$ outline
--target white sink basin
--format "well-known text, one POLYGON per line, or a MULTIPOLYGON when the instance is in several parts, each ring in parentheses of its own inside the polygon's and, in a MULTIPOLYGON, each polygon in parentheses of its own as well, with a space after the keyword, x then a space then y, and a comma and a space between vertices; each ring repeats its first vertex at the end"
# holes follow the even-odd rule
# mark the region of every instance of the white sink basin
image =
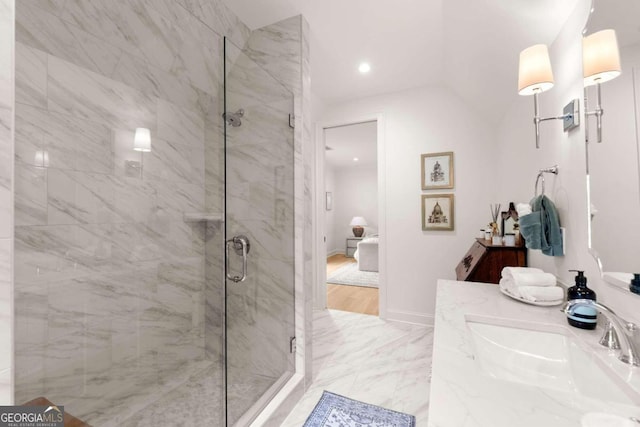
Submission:
POLYGON ((618 380, 587 351, 580 346, 577 340, 568 334, 508 327, 474 321, 467 319, 467 327, 472 338, 474 358, 482 373, 493 378, 561 392, 576 394, 604 401, 636 406, 640 399, 631 388, 625 385, 623 381, 618 380))

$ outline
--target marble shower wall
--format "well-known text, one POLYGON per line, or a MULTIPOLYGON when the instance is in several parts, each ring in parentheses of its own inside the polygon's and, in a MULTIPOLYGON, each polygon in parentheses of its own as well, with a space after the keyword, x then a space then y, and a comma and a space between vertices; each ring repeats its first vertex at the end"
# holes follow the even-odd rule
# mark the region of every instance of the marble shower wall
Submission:
POLYGON ((0 405, 8 405, 13 404, 12 382, 13 378, 13 310, 12 306, 13 294, 12 260, 13 254, 13 154, 14 144, 13 140, 14 76, 14 0, 0 0, 0 349, 0 405))
POLYGON ((312 294, 313 269, 312 260, 312 204, 311 179, 313 172, 314 152, 311 130, 310 72, 309 27, 304 17, 299 15, 253 31, 246 45, 245 52, 293 93, 295 102, 295 129, 294 133, 295 179, 295 266, 296 320, 296 335, 300 344, 296 355, 298 367, 303 365, 307 382, 311 382, 311 368, 312 294))
MULTIPOLYGON (((304 372, 306 387, 311 383, 312 369, 312 285, 313 281, 312 246, 312 201, 311 180, 314 168, 314 150, 311 130, 310 71, 309 26, 303 16, 296 16, 254 31, 246 44, 245 52, 294 94, 295 125, 294 136, 294 185, 295 239, 294 243, 295 261, 295 332, 298 344, 298 350, 296 354, 296 370, 300 373, 304 372)), ((284 419, 282 415, 288 413, 288 408, 280 408, 277 415, 271 420, 275 426, 284 419)), ((288 401, 295 402, 295 398, 288 401)))
POLYGON ((16 403, 42 395, 64 404, 71 413, 88 421, 99 420, 106 410, 170 382, 175 371, 207 361, 219 362, 222 346, 222 234, 219 223, 184 222, 183 213, 222 211, 221 102, 223 34, 244 46, 250 31, 217 0, 133 0, 125 2, 99 2, 88 0, 19 0, 16 13, 15 286, 16 324, 16 403), (134 133, 137 126, 151 129, 152 152, 143 154, 132 150, 134 133))
MULTIPOLYGON (((294 136, 289 124, 289 115, 293 113, 293 94, 235 46, 227 44, 226 100, 228 111, 244 110, 241 127, 227 126, 226 195, 228 237, 240 234, 246 235, 250 242, 247 279, 241 283, 227 282, 227 350, 228 418, 232 424, 243 413, 285 373, 294 371, 293 358, 289 351, 289 340, 294 334, 294 136), (239 399, 241 393, 251 395, 253 399, 239 399)), ((234 274, 241 274, 241 257, 231 252, 231 269, 234 274)))

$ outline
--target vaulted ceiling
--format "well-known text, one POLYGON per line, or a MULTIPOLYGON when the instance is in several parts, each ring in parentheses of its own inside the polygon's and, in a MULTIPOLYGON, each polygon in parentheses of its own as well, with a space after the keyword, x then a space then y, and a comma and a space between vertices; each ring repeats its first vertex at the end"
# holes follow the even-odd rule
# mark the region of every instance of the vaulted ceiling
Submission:
POLYGON ((312 78, 312 92, 327 104, 434 84, 446 84, 494 123, 500 120, 516 94, 518 55, 521 50, 535 43, 552 43, 564 23, 579 1, 587 0, 329 0, 225 0, 227 4, 252 30, 298 14, 303 14, 309 23, 311 32, 312 78), (370 62, 372 69, 368 75, 360 75, 358 65, 363 61, 370 62))

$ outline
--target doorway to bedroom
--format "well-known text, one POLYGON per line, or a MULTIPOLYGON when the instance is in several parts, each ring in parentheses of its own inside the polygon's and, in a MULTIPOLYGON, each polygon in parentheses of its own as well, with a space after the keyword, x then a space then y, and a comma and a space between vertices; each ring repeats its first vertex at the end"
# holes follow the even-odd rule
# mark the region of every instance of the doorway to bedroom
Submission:
POLYGON ((379 268, 378 173, 377 120, 360 123, 324 128, 325 151, 324 174, 325 204, 326 278, 326 294, 327 308, 371 315, 379 315, 379 268))

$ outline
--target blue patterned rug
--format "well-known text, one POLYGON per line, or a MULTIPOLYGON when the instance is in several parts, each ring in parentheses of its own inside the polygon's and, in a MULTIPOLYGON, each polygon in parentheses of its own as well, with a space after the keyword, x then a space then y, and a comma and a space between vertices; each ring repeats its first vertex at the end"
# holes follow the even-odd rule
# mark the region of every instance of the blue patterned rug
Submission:
POLYGON ((330 392, 324 391, 320 400, 305 423, 303 427, 415 427, 415 417, 407 414, 390 410, 377 406, 353 400, 330 392))

